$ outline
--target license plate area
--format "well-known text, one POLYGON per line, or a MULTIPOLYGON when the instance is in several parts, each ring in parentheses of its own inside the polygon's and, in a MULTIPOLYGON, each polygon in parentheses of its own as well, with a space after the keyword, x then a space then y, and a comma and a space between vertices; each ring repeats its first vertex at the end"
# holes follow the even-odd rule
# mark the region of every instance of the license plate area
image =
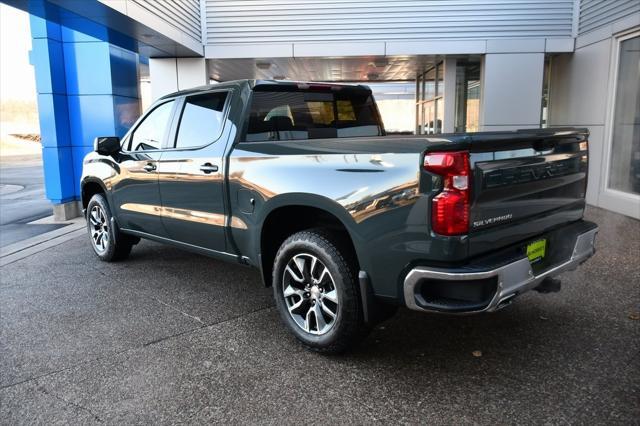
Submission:
POLYGON ((542 238, 544 239, 539 239, 527 244, 525 249, 527 257, 531 264, 534 264, 544 260, 546 254, 547 248, 547 238, 542 238))

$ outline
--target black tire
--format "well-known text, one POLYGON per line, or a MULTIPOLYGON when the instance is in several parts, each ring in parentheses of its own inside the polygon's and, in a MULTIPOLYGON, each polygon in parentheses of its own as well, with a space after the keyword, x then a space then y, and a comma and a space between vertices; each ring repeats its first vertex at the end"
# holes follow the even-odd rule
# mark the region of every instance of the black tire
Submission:
POLYGON ((133 246, 136 242, 135 238, 120 232, 112 219, 112 215, 106 199, 103 194, 95 194, 90 200, 87 206, 86 213, 87 228, 93 250, 100 260, 107 262, 111 262, 126 259, 129 255, 133 246), (97 232, 101 232, 102 238, 99 237, 97 242, 95 236, 97 232), (98 219, 96 224, 95 212, 98 213, 98 219))
POLYGON ((273 272, 273 289, 277 307, 285 324, 298 340, 309 349, 318 352, 329 354, 341 353, 353 346, 366 336, 368 329, 364 323, 362 308, 357 279, 357 263, 349 247, 339 235, 335 235, 323 229, 312 229, 299 232, 291 236, 284 241, 275 257, 273 272), (309 263, 303 260, 303 268, 296 271, 298 278, 303 278, 310 282, 314 280, 314 274, 319 275, 318 268, 325 267, 329 273, 323 286, 318 280, 311 288, 314 292, 305 292, 303 297, 297 293, 285 298, 285 288, 289 288, 293 285, 303 289, 308 288, 306 282, 295 281, 288 271, 285 276, 287 266, 296 267, 294 256, 299 259, 308 255, 311 263, 318 265, 317 261, 322 262, 311 271, 309 263), (332 324, 327 331, 321 334, 318 318, 309 320, 309 314, 304 315, 305 306, 301 306, 302 312, 297 316, 289 312, 289 308, 304 297, 309 298, 309 309, 314 310, 317 303, 321 308, 317 308, 323 318, 323 324, 329 320, 332 324), (330 306, 329 310, 335 311, 335 317, 326 316, 325 306, 330 306), (332 304, 329 294, 337 294, 337 303, 332 304), (307 322, 316 324, 306 328, 307 322), (306 325, 300 325, 301 319, 306 325), (327 299, 319 300, 326 295, 327 299), (327 292, 322 295, 318 291, 327 292))

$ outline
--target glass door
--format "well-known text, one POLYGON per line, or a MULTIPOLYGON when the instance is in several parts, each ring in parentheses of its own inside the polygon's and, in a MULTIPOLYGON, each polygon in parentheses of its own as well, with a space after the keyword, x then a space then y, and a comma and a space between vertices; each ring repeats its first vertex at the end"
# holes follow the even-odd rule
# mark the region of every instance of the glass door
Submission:
POLYGON ((443 100, 443 91, 444 87, 443 80, 443 63, 440 62, 435 65, 424 72, 418 73, 417 77, 416 92, 416 134, 437 134, 442 133, 442 124, 444 111, 443 100))
POLYGON ((607 198, 611 197, 614 209, 636 217, 640 217, 640 33, 635 33, 618 39, 618 53, 612 116, 609 136, 608 169, 605 191, 607 198))

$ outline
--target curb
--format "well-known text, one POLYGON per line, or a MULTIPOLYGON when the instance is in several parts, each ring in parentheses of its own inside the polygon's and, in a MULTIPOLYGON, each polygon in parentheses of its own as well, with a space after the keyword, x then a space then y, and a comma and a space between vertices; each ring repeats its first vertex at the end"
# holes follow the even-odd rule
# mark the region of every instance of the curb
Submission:
MULTIPOLYGON (((4 266, 47 249, 53 247, 77 237, 85 234, 85 219, 81 217, 73 220, 63 227, 7 246, 0 249, 0 267, 4 266)), ((53 219, 46 218, 41 222, 48 222, 53 219)))

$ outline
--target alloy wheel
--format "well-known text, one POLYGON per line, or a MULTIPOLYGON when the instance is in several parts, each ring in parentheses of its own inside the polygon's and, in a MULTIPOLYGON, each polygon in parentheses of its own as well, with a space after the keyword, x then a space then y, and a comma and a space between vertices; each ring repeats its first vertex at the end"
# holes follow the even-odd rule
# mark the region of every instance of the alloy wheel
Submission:
POLYGON ((99 205, 95 205, 91 209, 88 216, 89 220, 91 238, 93 245, 97 252, 102 253, 108 249, 109 239, 109 223, 103 210, 99 205))
POLYGON ((306 253, 294 255, 286 265, 282 280, 282 288, 284 299, 290 315, 294 321, 301 329, 310 334, 319 335, 327 333, 335 324, 339 306, 339 300, 335 283, 327 267, 316 256, 306 253))

